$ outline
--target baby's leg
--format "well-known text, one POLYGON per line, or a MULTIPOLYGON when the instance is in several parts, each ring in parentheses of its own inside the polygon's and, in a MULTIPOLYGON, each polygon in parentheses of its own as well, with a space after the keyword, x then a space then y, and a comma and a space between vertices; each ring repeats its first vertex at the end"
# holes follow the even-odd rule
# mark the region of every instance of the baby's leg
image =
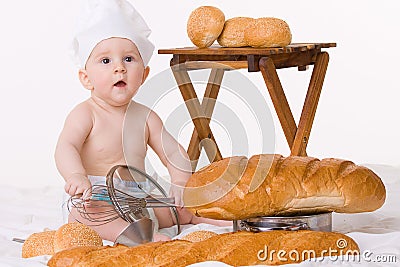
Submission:
MULTIPOLYGON (((215 220, 206 218, 198 217, 185 208, 181 208, 177 207, 178 215, 179 220, 181 225, 188 224, 194 224, 205 223, 220 226, 233 226, 232 221, 215 220)), ((176 224, 175 216, 172 215, 170 209, 164 208, 156 208, 154 209, 157 219, 158 217, 160 228, 165 228, 170 227, 176 224)))
POLYGON ((228 221, 211 219, 207 218, 199 217, 196 216, 187 209, 185 208, 183 208, 179 210, 180 216, 178 217, 182 218, 182 224, 197 224, 204 223, 219 226, 231 226, 233 225, 232 221, 228 221))
MULTIPOLYGON (((154 208, 154 211, 157 218, 159 222, 159 227, 162 228, 167 228, 177 224, 176 219, 172 212, 169 208, 154 208)), ((191 223, 193 216, 186 208, 183 208, 177 207, 178 216, 180 224, 187 224, 191 223)))
POLYGON ((155 242, 160 241, 167 241, 172 239, 168 236, 157 232, 155 232, 153 237, 153 241, 155 242))
POLYGON ((219 226, 233 226, 233 222, 232 221, 222 220, 209 219, 209 218, 198 217, 194 215, 193 216, 190 222, 191 224, 195 224, 204 223, 219 226))
POLYGON ((72 208, 70 213, 68 217, 68 221, 70 222, 74 221, 78 221, 89 226, 99 234, 102 239, 107 240, 114 242, 119 235, 129 224, 129 222, 127 222, 121 218, 116 218, 102 225, 98 225, 99 223, 93 222, 93 220, 98 221, 102 220, 101 215, 102 214, 107 211, 110 211, 111 206, 109 207, 101 207, 94 208, 86 207, 85 213, 90 215, 91 218, 87 218, 86 215, 82 215, 76 208, 72 208))
MULTIPOLYGON (((114 242, 121 233, 130 223, 126 221, 121 218, 116 218, 102 225, 94 225, 97 224, 90 220, 94 219, 102 219, 99 217, 102 211, 100 208, 92 209, 88 207, 87 212, 96 213, 98 214, 96 218, 96 215, 91 215, 93 219, 87 219, 81 216, 81 214, 74 208, 73 208, 68 218, 68 222, 78 221, 87 225, 98 233, 102 239, 114 242)), ((167 236, 163 235, 156 232, 153 237, 153 241, 166 241, 171 239, 167 236)), ((104 207, 103 210, 104 212, 104 207)))
MULTIPOLYGON (((105 224, 101 225, 93 225, 94 223, 87 219, 83 217, 78 213, 74 207, 68 217, 68 222, 78 221, 87 225, 94 230, 99 234, 101 238, 109 241, 114 242, 117 238, 122 232, 130 223, 126 221, 121 218, 117 218, 105 224)), ((158 233, 154 233, 153 240, 154 242, 159 241, 166 241, 172 239, 169 237, 158 233)), ((91 209, 90 212, 94 212, 91 209)))
POLYGON ((159 228, 167 228, 172 226, 176 224, 176 222, 175 218, 172 214, 170 208, 153 208, 154 212, 159 224, 159 228))

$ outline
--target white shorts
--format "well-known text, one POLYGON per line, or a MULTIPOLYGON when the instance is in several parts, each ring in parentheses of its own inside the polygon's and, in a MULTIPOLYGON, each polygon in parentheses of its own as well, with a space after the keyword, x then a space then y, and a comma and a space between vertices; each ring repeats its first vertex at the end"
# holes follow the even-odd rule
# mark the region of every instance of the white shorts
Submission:
MULTIPOLYGON (((137 197, 142 198, 146 196, 146 195, 141 188, 143 188, 145 192, 151 191, 151 186, 150 182, 141 182, 129 181, 118 179, 114 179, 114 187, 131 195, 137 197)), ((93 186, 99 185, 100 186, 106 186, 106 177, 100 176, 90 176, 89 174, 88 178, 92 185, 93 186)), ((68 220, 69 213, 67 205, 68 199, 71 197, 66 193, 64 193, 63 218, 65 224, 68 220)), ((150 219, 154 222, 155 226, 155 231, 158 231, 159 227, 158 219, 155 215, 153 208, 147 208, 149 215, 150 219)))

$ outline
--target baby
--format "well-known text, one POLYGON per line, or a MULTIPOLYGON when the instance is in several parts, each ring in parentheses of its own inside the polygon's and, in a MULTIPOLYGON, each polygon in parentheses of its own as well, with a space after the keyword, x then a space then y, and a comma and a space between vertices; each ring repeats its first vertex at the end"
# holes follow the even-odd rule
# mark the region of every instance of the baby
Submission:
MULTIPOLYGON (((152 148, 166 167, 171 177, 171 194, 178 206, 178 213, 181 224, 196 224, 202 222, 220 225, 227 223, 195 217, 182 206, 181 191, 191 173, 190 161, 184 149, 165 129, 159 116, 149 108, 132 100, 150 73, 148 64, 154 48, 151 42, 147 39, 150 31, 142 18, 128 2, 115 0, 87 1, 87 13, 84 17, 86 21, 74 39, 75 51, 81 66, 78 73, 81 84, 90 91, 90 98, 76 106, 67 117, 56 147, 55 155, 56 165, 65 182, 65 192, 71 196, 81 194, 86 198, 90 198, 90 189, 93 183, 104 183, 107 172, 115 165, 130 165, 145 171, 144 163, 148 144, 152 148), (124 120, 134 120, 134 123, 124 123, 136 126, 123 129, 124 120)), ((129 224, 121 218, 100 226, 92 226, 90 222, 80 216, 73 208, 69 216, 69 221, 77 220, 90 226, 99 233, 102 238, 114 242, 118 236, 129 224)), ((171 227, 175 222, 169 208, 155 208, 154 212, 160 228, 171 227)), ((154 240, 166 240, 170 237, 155 233, 154 240)))

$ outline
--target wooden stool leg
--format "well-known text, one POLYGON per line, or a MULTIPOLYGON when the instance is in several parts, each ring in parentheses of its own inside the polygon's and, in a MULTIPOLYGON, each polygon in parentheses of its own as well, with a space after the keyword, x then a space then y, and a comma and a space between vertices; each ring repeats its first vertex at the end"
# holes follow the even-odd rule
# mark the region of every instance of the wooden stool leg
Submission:
MULTIPOLYGON (((211 71, 204 95, 203 100, 201 104, 201 109, 205 117, 210 120, 212 116, 222 80, 224 72, 224 69, 211 69, 211 71)), ((187 152, 191 160, 192 166, 192 171, 194 172, 197 166, 198 160, 200 156, 202 144, 199 142, 201 141, 195 128, 192 135, 187 152)))
POLYGON ((306 156, 306 148, 314 119, 316 111, 325 76, 329 60, 329 56, 327 52, 322 52, 318 54, 311 77, 309 86, 303 107, 303 108, 299 122, 299 124, 293 144, 291 148, 291 155, 306 156))
MULTIPOLYGON (((205 116, 202 111, 198 98, 191 81, 187 71, 181 67, 172 66, 172 71, 176 80, 184 100, 193 122, 198 135, 199 139, 209 139, 213 142, 205 142, 204 146, 207 156, 211 162, 223 159, 211 130, 209 124, 210 119, 205 116)), ((194 156, 189 154, 189 157, 191 158, 194 156)))
POLYGON ((259 61, 259 67, 262 74, 268 90, 276 112, 281 124, 284 133, 287 141, 291 148, 296 134, 297 128, 294 118, 289 106, 287 99, 285 95, 274 64, 271 58, 266 57, 262 57, 259 61))

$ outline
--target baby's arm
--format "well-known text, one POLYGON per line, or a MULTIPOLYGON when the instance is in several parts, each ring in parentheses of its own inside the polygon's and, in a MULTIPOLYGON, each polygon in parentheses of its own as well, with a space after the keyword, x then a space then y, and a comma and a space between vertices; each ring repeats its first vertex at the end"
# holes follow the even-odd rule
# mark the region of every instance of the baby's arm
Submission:
POLYGON ((171 134, 167 132, 159 116, 155 112, 151 111, 148 118, 147 124, 149 132, 149 144, 158 156, 164 165, 166 166, 171 177, 171 192, 176 200, 176 204, 180 206, 183 204, 181 199, 183 188, 191 175, 191 166, 189 157, 184 149, 175 139, 171 134))
POLYGON ((67 117, 62 131, 59 137, 55 153, 55 159, 57 168, 65 180, 66 181, 65 190, 69 195, 82 194, 91 187, 91 186, 81 160, 80 153, 84 142, 92 128, 93 122, 90 110, 86 105, 81 104, 71 111, 71 112, 67 117))
MULTIPOLYGON (((149 144, 157 154, 161 160, 167 167, 170 174, 173 188, 176 188, 174 193, 177 194, 178 189, 183 189, 187 181, 192 174, 190 160, 186 152, 183 148, 165 129, 161 120, 156 113, 151 112, 148 121, 148 125, 150 134, 149 140, 149 144)), ((178 207, 178 215, 181 224, 194 224, 205 223, 220 226, 232 226, 232 221, 224 221, 198 217, 185 208, 178 207)), ((169 227, 176 224, 175 219, 172 215, 170 209, 158 208, 160 209, 155 208, 154 210, 159 221, 160 228, 169 227)))

